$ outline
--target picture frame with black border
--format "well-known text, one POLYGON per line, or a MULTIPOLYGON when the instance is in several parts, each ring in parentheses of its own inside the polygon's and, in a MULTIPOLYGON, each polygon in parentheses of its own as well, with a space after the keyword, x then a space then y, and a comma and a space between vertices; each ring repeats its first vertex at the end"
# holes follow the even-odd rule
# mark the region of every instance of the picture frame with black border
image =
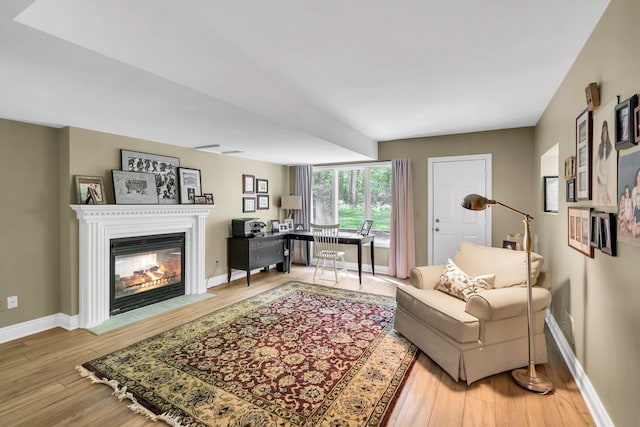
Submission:
POLYGON ((368 236, 371 230, 373 224, 373 220, 365 220, 363 223, 359 232, 359 234, 365 237, 368 236))
POLYGON ((288 232, 289 230, 288 224, 284 223, 279 223, 279 232, 288 232))
POLYGON ((635 140, 634 124, 634 114, 636 107, 638 107, 638 95, 634 95, 629 98, 619 103, 615 108, 615 146, 616 150, 620 150, 634 146, 639 143, 635 140))
POLYGON ((269 196, 267 195, 257 195, 257 209, 260 210, 268 210, 269 208, 269 196))
POLYGON ((76 193, 76 199, 78 204, 104 204, 106 203, 104 191, 104 185, 103 178, 98 176, 91 176, 75 175, 74 178, 76 193))
POLYGON ((284 220, 284 222, 287 226, 287 230, 289 231, 293 231, 294 227, 294 224, 293 219, 290 219, 288 218, 284 220))
POLYGON ((576 202, 575 183, 575 178, 571 178, 566 181, 566 202, 576 202))
POLYGON ((506 249, 515 250, 517 249, 517 242, 513 241, 505 240, 503 240, 503 245, 502 247, 506 249))
POLYGON ((212 193, 203 193, 204 198, 205 197, 207 205, 208 204, 214 204, 214 198, 212 193))
POLYGON ((570 179, 575 177, 575 156, 571 156, 564 160, 564 178, 566 179, 570 179))
POLYGON ((294 223, 294 231, 305 231, 304 228, 304 224, 300 223, 296 223, 295 225, 294 223))
POLYGON ((178 204, 179 202, 177 169, 180 167, 180 159, 176 157, 167 156, 121 149, 121 170, 124 171, 149 173, 153 173, 156 178, 156 186, 159 204, 178 204))
POLYGON ((242 177, 242 190, 243 194, 255 194, 255 175, 243 174, 242 177))
POLYGON ((180 187, 180 200, 181 204, 195 204, 195 196, 199 196, 202 195, 201 184, 201 173, 199 169, 195 169, 182 167, 178 167, 178 172, 180 187))
POLYGON ((280 227, 280 221, 278 220, 271 220, 271 231, 275 233, 278 232, 280 232, 279 225, 280 227))
POLYGON ((256 212, 256 201, 255 197, 243 197, 242 211, 245 213, 252 212, 256 212))
POLYGON ((256 193, 261 194, 266 194, 269 192, 268 189, 268 180, 264 179, 257 179, 257 177, 255 181, 256 193))
POLYGON ((158 195, 156 189, 156 176, 152 173, 112 170, 112 174, 115 204, 139 204, 158 205, 158 195))
POLYGON ((590 234, 590 246, 595 249, 601 249, 600 234, 600 211, 592 210, 590 214, 590 225, 591 229, 590 234))
POLYGON ((576 118, 576 200, 591 200, 592 168, 592 112, 586 109, 576 118))
POLYGON ((636 145, 640 142, 640 106, 637 106, 634 110, 634 137, 636 145))
POLYGON ((558 213, 558 176, 544 176, 543 179, 544 207, 544 212, 549 213, 558 213))
POLYGON ((193 201, 194 199, 194 204, 208 204, 206 196, 202 195, 195 195, 193 201))
POLYGON ((604 253, 611 256, 616 256, 617 236, 616 218, 614 213, 606 212, 600 212, 600 219, 600 250, 604 253))

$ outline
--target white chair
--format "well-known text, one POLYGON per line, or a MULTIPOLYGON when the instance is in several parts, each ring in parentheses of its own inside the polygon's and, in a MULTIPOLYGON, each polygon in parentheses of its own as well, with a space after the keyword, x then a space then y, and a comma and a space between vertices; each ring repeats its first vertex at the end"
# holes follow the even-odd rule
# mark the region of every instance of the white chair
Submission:
POLYGON ((338 234, 339 224, 325 225, 311 224, 314 242, 314 255, 316 259, 316 266, 313 278, 315 282, 317 272, 322 259, 322 268, 324 271, 327 260, 332 260, 335 277, 335 281, 338 282, 337 265, 337 260, 340 259, 343 264, 343 271, 348 275, 344 258, 345 252, 338 249, 338 234))

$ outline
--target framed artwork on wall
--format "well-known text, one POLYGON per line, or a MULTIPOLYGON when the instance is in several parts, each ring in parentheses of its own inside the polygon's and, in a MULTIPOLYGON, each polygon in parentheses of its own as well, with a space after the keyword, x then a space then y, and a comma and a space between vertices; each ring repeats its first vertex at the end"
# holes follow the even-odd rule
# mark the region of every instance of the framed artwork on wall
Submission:
POLYGON ((243 174, 242 177, 242 182, 243 194, 254 194, 255 192, 255 176, 253 175, 243 174))
POLYGON ((616 228, 615 214, 608 212, 602 212, 600 215, 600 219, 599 223, 600 227, 600 248, 602 252, 611 256, 616 256, 617 231, 616 228))
POLYGON ((543 179, 544 207, 544 212, 551 213, 558 213, 558 176, 544 176, 543 179))
POLYGON ((615 207, 617 203, 616 192, 617 180, 616 182, 617 170, 617 154, 613 142, 613 123, 615 123, 615 110, 617 103, 617 98, 611 99, 611 101, 597 109, 593 114, 593 124, 594 134, 592 151, 593 155, 592 170, 592 200, 595 206, 615 207))
POLYGON ((590 214, 591 215, 590 224, 591 229, 590 234, 590 246, 595 249, 601 249, 600 234, 600 214, 603 212, 592 210, 590 214))
POLYGON ((257 209, 264 210, 269 209, 269 196, 267 195, 258 195, 257 198, 257 209))
POLYGON ((638 95, 633 95, 633 96, 618 104, 615 108, 615 146, 616 150, 624 149, 636 145, 634 130, 634 112, 638 104, 638 95))
POLYGON ((180 167, 178 168, 180 187, 180 202, 183 204, 195 204, 195 196, 199 196, 202 195, 201 184, 201 177, 200 170, 180 167))
POLYGON ((121 149, 121 167, 122 171, 152 173, 156 178, 156 186, 159 204, 178 204, 177 176, 177 169, 180 165, 180 159, 178 158, 121 149))
POLYGON ((264 194, 268 193, 268 180, 264 179, 257 179, 255 180, 256 184, 256 192, 264 194))
POLYGON ((591 245, 591 208, 586 208, 568 207, 568 245, 578 251, 591 258, 593 258, 593 248, 591 245))
POLYGON ((618 210, 618 220, 617 241, 635 246, 640 246, 640 151, 637 149, 630 149, 629 153, 623 152, 619 152, 618 167, 618 183, 617 188, 618 210), (638 218, 636 221, 636 212, 638 212, 638 218))
POLYGON ((564 162, 564 178, 566 179, 570 179, 575 177, 575 156, 569 156, 564 162))
POLYGON ((246 213, 249 212, 255 212, 256 210, 256 201, 255 197, 243 197, 243 200, 242 211, 246 213))
POLYGON ((587 109, 576 118, 576 200, 591 200, 591 189, 592 139, 592 113, 587 109))
POLYGON ((575 178, 571 178, 571 179, 566 180, 566 202, 576 202, 575 183, 575 178))

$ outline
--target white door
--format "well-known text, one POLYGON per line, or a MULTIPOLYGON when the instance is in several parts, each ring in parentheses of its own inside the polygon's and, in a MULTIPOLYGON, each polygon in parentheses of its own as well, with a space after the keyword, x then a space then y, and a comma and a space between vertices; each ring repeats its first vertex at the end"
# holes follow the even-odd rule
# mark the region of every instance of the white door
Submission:
POLYGON ((482 211, 473 211, 462 208, 461 203, 465 196, 472 193, 479 194, 491 199, 491 153, 482 155, 430 158, 428 162, 429 190, 428 200, 429 224, 428 255, 429 265, 446 264, 448 258, 453 258, 461 241, 466 241, 481 245, 491 245, 491 217, 486 210, 482 211))

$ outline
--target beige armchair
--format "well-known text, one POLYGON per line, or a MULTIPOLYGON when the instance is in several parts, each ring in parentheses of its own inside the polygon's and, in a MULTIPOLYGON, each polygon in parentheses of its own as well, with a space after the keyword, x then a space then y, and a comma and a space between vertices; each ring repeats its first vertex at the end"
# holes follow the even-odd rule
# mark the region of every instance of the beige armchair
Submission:
MULTIPOLYGON (((470 294, 466 301, 435 288, 444 270, 444 266, 415 267, 411 272, 411 285, 399 285, 396 294, 397 306, 395 322, 395 329, 415 344, 457 381, 461 378, 469 384, 479 379, 501 372, 527 366, 528 356, 526 265, 525 252, 481 246, 463 242, 452 262, 469 276, 490 275, 494 288, 470 294)), ((547 362, 547 351, 544 330, 545 313, 551 302, 551 295, 545 273, 540 271, 543 261, 542 256, 532 252, 532 302, 534 326, 535 360, 538 364, 547 362)))

